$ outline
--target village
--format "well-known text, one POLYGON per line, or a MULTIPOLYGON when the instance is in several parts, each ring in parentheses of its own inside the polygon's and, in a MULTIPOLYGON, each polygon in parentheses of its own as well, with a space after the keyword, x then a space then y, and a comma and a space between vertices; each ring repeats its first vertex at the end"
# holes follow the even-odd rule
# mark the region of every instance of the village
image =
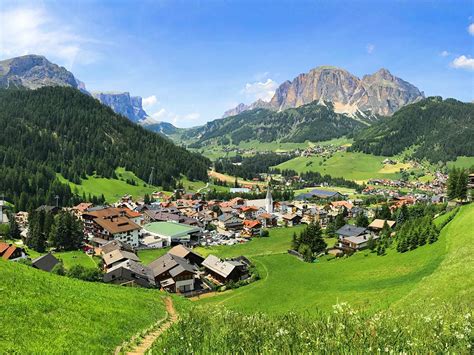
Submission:
MULTIPOLYGON (((92 258, 99 258, 103 282, 123 285, 156 288, 190 297, 205 293, 248 284, 257 280, 258 276, 250 260, 244 254, 236 258, 222 259, 210 253, 205 257, 196 252, 196 247, 203 248, 221 246, 229 246, 251 242, 255 238, 268 238, 268 231, 277 228, 288 228, 288 233, 292 233, 291 228, 302 224, 311 225, 316 223, 326 230, 326 236, 336 223, 337 229, 332 232, 337 240, 318 255, 345 256, 367 248, 379 239, 383 229, 395 230, 397 221, 390 219, 390 213, 400 208, 420 204, 440 204, 444 202, 445 177, 441 175, 430 185, 441 197, 433 198, 438 195, 414 194, 403 195, 394 190, 383 195, 381 188, 400 187, 389 180, 371 180, 372 185, 361 192, 369 197, 375 191, 384 198, 385 203, 372 203, 362 198, 351 198, 335 190, 315 187, 307 192, 296 195, 292 201, 273 201, 271 185, 267 185, 265 199, 248 199, 237 196, 244 188, 234 188, 235 196, 228 201, 208 200, 200 193, 191 193, 181 190, 170 196, 160 192, 153 193, 147 204, 143 199, 135 200, 130 196, 125 196, 112 205, 94 205, 90 203, 81 203, 71 208, 61 208, 57 206, 41 206, 35 212, 56 215, 63 210, 72 214, 82 223, 83 229, 82 251, 92 258), (156 259, 146 265, 142 263, 138 255, 143 250, 158 250, 156 259), (380 213, 380 205, 386 209, 386 214, 380 213), (362 225, 355 220, 366 220, 362 225)), ((20 241, 16 243, 0 242, 0 255, 3 259, 16 261, 30 257, 20 241)), ((32 259, 31 266, 50 272, 60 261, 53 249, 45 254, 32 259)), ((10 216, 18 223, 23 241, 28 237, 28 213, 20 212, 10 216)), ((0 203, 2 223, 8 223, 8 216, 5 211, 4 203, 0 203)), ((287 252, 303 259, 303 255, 289 246, 287 252)), ((471 173, 471 185, 474 177, 471 173)))

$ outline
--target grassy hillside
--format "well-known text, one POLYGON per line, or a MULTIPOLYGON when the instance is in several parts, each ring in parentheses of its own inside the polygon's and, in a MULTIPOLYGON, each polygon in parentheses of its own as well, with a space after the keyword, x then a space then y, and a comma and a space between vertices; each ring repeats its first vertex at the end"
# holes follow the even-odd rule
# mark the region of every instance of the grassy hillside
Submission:
POLYGON ((394 165, 384 165, 382 162, 386 157, 377 156, 355 152, 336 152, 329 158, 325 160, 322 156, 302 157, 298 157, 275 166, 281 170, 286 169, 296 170, 299 173, 309 171, 314 171, 323 174, 328 174, 334 177, 342 177, 349 180, 361 181, 365 181, 371 178, 399 178, 400 168, 408 169, 409 165, 401 163, 394 165))
POLYGON ((12 262, 6 262, 0 259, 0 271, 1 279, 0 292, 1 302, 0 323, 2 327, 0 334, 0 348, 2 353, 59 353, 73 351, 77 353, 110 353, 122 342, 165 316, 161 292, 134 288, 128 288, 80 281, 54 275, 12 262))
MULTIPOLYGON (((252 313, 257 311, 272 314, 282 314, 291 311, 299 313, 318 309, 329 310, 336 302, 347 302, 356 307, 371 310, 377 310, 387 308, 404 297, 419 285, 420 281, 434 272, 449 253, 455 253, 455 246, 448 245, 452 249, 447 250, 447 240, 451 235, 446 228, 436 243, 402 254, 390 249, 384 257, 367 252, 356 253, 352 257, 327 261, 326 257, 313 264, 304 263, 285 253, 289 247, 293 229, 282 229, 276 230, 276 234, 261 241, 258 239, 247 244, 230 247, 216 247, 211 250, 214 254, 226 257, 248 253, 255 262, 263 279, 252 285, 204 299, 199 302, 210 305, 221 304, 231 309, 252 313)), ((474 205, 465 208, 452 228, 463 234, 462 226, 467 225, 461 216, 474 217, 474 205)), ((454 240, 461 245, 467 241, 454 240)), ((464 240, 470 237, 464 232, 464 240)), ((458 238, 453 232, 454 238, 458 238)))
POLYGON ((75 184, 67 180, 59 174, 58 175, 59 182, 66 183, 70 186, 72 191, 77 191, 81 197, 84 192, 87 197, 90 193, 93 196, 100 196, 103 194, 107 202, 111 203, 115 202, 123 196, 129 194, 136 198, 142 197, 146 194, 150 194, 154 191, 162 190, 159 188, 147 185, 144 181, 135 176, 132 172, 126 171, 122 168, 116 169, 116 174, 119 179, 111 179, 94 176, 90 176, 85 179, 81 179, 81 184, 75 184), (131 185, 126 182, 127 179, 135 181, 137 185, 131 185))
MULTIPOLYGON (((413 303, 421 305, 427 302, 433 303, 448 302, 465 304, 472 309, 474 308, 474 270, 474 260, 473 256, 474 248, 473 244, 474 238, 474 203, 469 204, 471 205, 463 206, 452 221, 445 226, 441 233, 441 238, 445 239, 445 245, 446 251, 442 262, 435 272, 425 278, 404 298, 397 303, 396 307, 404 308, 413 303)), ((438 219, 442 222, 443 216, 438 219)))
MULTIPOLYGON (((338 304, 322 312, 318 310, 322 300, 333 296, 329 290, 329 278, 324 275, 324 262, 314 265, 299 263, 308 267, 304 270, 295 263, 290 265, 284 261, 284 255, 272 255, 258 259, 267 271, 264 280, 229 293, 227 298, 219 297, 202 300, 203 307, 198 306, 185 315, 183 320, 155 342, 153 353, 261 353, 454 353, 467 354, 472 353, 474 289, 474 282, 471 277, 474 270, 472 235, 469 231, 474 230, 474 204, 463 207, 453 220, 443 229, 439 241, 433 245, 423 247, 402 255, 390 254, 384 257, 353 257, 343 260, 325 263, 339 266, 332 274, 331 283, 337 286, 340 297, 332 303, 338 304), (367 312, 349 305, 356 304, 362 294, 368 302, 378 298, 383 301, 378 307, 367 312), (274 302, 287 310, 289 303, 296 313, 279 312, 269 312, 268 305, 274 302), (273 275, 272 270, 287 274, 280 281, 273 275), (259 295, 255 298, 248 297, 243 289, 251 289, 250 293, 259 295), (232 311, 228 309, 249 310, 250 314, 232 311), (345 276, 348 272, 354 275, 349 280, 345 276), (254 314, 263 310, 270 314, 254 314), (269 283, 279 286, 272 289, 269 283), (312 273, 309 268, 320 270, 312 273)), ((440 223, 447 217, 442 217, 436 223, 440 223)))

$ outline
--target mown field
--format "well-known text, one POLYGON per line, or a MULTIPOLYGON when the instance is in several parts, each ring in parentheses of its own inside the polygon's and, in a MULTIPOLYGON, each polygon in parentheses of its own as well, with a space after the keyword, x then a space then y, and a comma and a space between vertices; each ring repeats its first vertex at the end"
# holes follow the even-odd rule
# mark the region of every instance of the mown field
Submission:
POLYGON ((299 173, 310 171, 318 172, 322 174, 328 174, 334 177, 342 177, 349 180, 361 181, 365 181, 371 178, 385 178, 394 179, 400 176, 399 172, 401 167, 405 169, 409 168, 408 164, 399 163, 395 165, 384 165, 382 162, 386 157, 372 155, 354 152, 337 152, 324 161, 324 158, 320 156, 304 157, 298 157, 275 166, 281 170, 286 169, 296 170, 299 173))
MULTIPOLYGON (((217 353, 453 353, 472 354, 473 329, 474 281, 472 277, 474 263, 472 241, 474 226, 474 204, 463 207, 453 220, 442 230, 439 242, 429 246, 425 246, 399 256, 399 262, 395 263, 390 260, 396 256, 390 254, 365 264, 371 257, 350 258, 339 262, 341 267, 333 274, 333 281, 338 284, 341 296, 353 291, 349 300, 337 299, 335 305, 323 311, 313 302, 318 298, 332 297, 322 291, 319 295, 308 289, 290 293, 284 292, 285 298, 280 297, 283 288, 263 295, 260 289, 270 289, 266 282, 278 280, 269 273, 265 279, 245 288, 253 287, 252 293, 261 293, 258 299, 248 298, 244 300, 254 308, 252 312, 237 312, 231 309, 235 303, 242 303, 242 297, 236 296, 227 298, 228 302, 214 303, 218 298, 202 300, 199 305, 183 316, 183 320, 174 326, 155 342, 152 353, 194 353, 198 354, 217 353), (357 293, 365 295, 368 300, 382 296, 375 289, 388 291, 383 295, 391 300, 385 305, 365 310, 353 305, 357 293), (297 297, 299 306, 291 312, 268 312, 268 304, 276 301, 284 308, 297 297), (346 280, 346 285, 337 281, 345 272, 362 275, 361 279, 346 280), (410 285, 410 290, 402 295, 398 291, 401 281, 410 285), (418 268, 411 262, 414 257, 420 262, 418 268), (393 300, 394 290, 399 296, 397 300, 393 300), (376 264, 385 265, 386 270, 379 268, 376 264), (372 276, 366 273, 366 268, 370 268, 372 276), (422 275, 416 275, 416 268, 422 275), (347 264, 353 264, 349 270, 347 264)), ((314 277, 313 287, 322 289, 326 286, 322 275, 324 268, 323 263, 307 266, 320 269, 319 274, 304 269, 314 277)), ((304 282, 309 282, 301 268, 287 268, 293 270, 294 274, 279 285, 295 287, 292 278, 304 282)), ((267 261, 282 255, 264 256, 267 261)), ((436 221, 440 224, 449 216, 443 216, 436 221)))
POLYGON ((0 348, 2 353, 112 353, 116 346, 165 316, 161 292, 135 288, 130 288, 94 283, 90 283, 54 275, 12 262, 6 262, 0 259, 1 284, 0 289, 0 323, 2 327, 0 334, 0 348))
MULTIPOLYGON (((393 249, 389 249, 384 257, 366 251, 360 252, 348 258, 328 260, 326 257, 313 264, 305 263, 285 253, 290 245, 292 230, 281 228, 276 236, 259 239, 243 245, 228 247, 223 246, 198 251, 204 254, 208 252, 224 257, 229 257, 242 254, 250 256, 257 266, 262 278, 260 282, 198 301, 208 305, 224 304, 227 308, 248 313, 261 312, 272 314, 283 314, 290 311, 299 313, 310 312, 316 310, 329 310, 336 302, 347 302, 360 309, 373 310, 385 309, 404 297, 416 287, 421 280, 430 275, 436 270, 447 255, 447 245, 448 233, 444 230, 437 242, 403 254, 398 253, 393 249)), ((474 217, 474 207, 463 209, 463 214, 474 217)), ((440 221, 447 217, 441 216, 440 221)))

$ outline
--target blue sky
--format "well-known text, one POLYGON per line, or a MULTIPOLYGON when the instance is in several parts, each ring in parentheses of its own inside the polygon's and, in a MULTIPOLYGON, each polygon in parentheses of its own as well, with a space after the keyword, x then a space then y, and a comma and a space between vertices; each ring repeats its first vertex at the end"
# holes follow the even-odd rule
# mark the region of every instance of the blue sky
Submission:
POLYGON ((428 95, 438 95, 469 101, 474 99, 474 4, 470 1, 249 1, 88 1, 16 1, 0 0, 0 59, 31 53, 41 54, 72 71, 92 91, 126 91, 145 98, 146 110, 156 120, 169 121, 181 127, 193 126, 221 116, 223 112, 241 102, 249 103, 258 98, 268 99, 278 84, 319 65, 335 65, 346 69, 359 77, 384 67, 392 73, 416 85, 428 95))

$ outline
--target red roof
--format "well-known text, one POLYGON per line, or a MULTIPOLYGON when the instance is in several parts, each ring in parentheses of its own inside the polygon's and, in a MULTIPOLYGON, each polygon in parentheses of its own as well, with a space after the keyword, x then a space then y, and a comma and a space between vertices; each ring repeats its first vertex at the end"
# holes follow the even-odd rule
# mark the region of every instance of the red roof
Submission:
POLYGON ((2 254, 3 252, 2 258, 5 260, 9 260, 10 256, 14 253, 17 248, 15 245, 11 244, 4 243, 0 243, 0 254, 2 254))
POLYGON ((10 244, 2 242, 0 242, 0 255, 2 254, 9 248, 10 244))
POLYGON ((260 226, 260 222, 256 220, 244 220, 243 223, 244 227, 251 228, 256 228, 254 227, 260 226))
POLYGON ((245 206, 241 208, 242 212, 253 211, 258 211, 258 208, 255 206, 245 206))

